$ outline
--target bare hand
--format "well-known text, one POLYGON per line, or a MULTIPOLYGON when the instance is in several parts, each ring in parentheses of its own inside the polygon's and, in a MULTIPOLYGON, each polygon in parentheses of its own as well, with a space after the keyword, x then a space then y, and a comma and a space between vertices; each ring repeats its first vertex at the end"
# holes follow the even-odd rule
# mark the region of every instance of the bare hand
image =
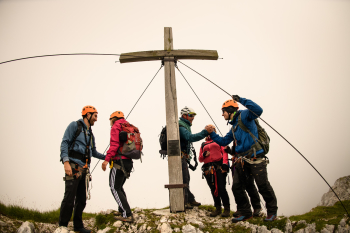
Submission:
POLYGON ((65 161, 67 162, 64 162, 64 166, 65 172, 68 176, 73 176, 72 171, 72 169, 69 163, 69 161, 65 161))
POLYGON ((207 125, 206 127, 205 125, 205 130, 207 130, 210 135, 214 130, 214 129, 211 125, 207 125))
POLYGON ((210 151, 206 151, 205 157, 208 157, 210 155, 210 151))
POLYGON ((105 171, 108 163, 108 161, 104 161, 102 164, 102 170, 105 171))

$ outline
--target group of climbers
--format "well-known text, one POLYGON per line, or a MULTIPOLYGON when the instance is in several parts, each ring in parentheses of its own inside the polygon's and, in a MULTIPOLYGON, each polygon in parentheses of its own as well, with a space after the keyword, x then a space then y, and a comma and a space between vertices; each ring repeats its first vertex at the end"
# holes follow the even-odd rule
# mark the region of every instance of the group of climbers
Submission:
POLYGON ((83 225, 82 217, 83 211, 86 205, 88 183, 90 176, 89 170, 90 166, 91 156, 104 161, 102 165, 102 170, 105 171, 108 164, 111 164, 110 168, 109 181, 111 192, 117 203, 119 212, 115 212, 115 219, 127 222, 132 222, 134 221, 130 207, 127 200, 123 186, 133 167, 133 163, 132 159, 137 159, 141 157, 142 141, 138 129, 134 126, 128 123, 124 118, 124 114, 120 111, 113 112, 110 117, 111 132, 110 147, 106 156, 98 152, 97 153, 95 139, 91 128, 97 120, 98 113, 95 107, 91 106, 85 106, 82 111, 82 118, 69 124, 64 134, 61 144, 61 160, 64 165, 65 175, 64 179, 65 183, 65 191, 60 210, 59 226, 67 227, 72 215, 74 209, 73 222, 74 230, 83 233, 88 233, 92 231, 87 229, 83 225), (127 141, 128 145, 122 145, 127 141))
MULTIPOLYGON (((205 138, 205 142, 201 145, 200 152, 199 161, 205 163, 202 167, 202 171, 210 189, 214 202, 215 210, 209 215, 213 217, 219 215, 226 217, 230 216, 230 203, 226 187, 226 178, 230 167, 228 158, 228 154, 232 155, 232 190, 237 207, 237 211, 233 215, 232 223, 244 221, 253 217, 261 215, 261 207, 259 193, 261 194, 266 204, 267 216, 263 221, 272 221, 276 219, 277 215, 277 199, 273 189, 268 180, 266 167, 268 163, 265 150, 259 138, 257 122, 256 120, 262 113, 262 108, 251 100, 234 95, 230 100, 225 101, 222 107, 222 115, 227 122, 232 125, 231 129, 223 138, 218 135, 214 126, 208 125, 200 133, 194 134, 191 133, 190 127, 196 114, 193 109, 186 107, 181 110, 180 126, 187 126, 179 128, 182 155, 188 153, 189 144, 205 138), (239 110, 238 102, 247 107, 247 110, 239 110), (233 141, 233 147, 228 146, 233 141), (222 214, 222 204, 225 208, 222 214), (247 192, 251 200, 248 200, 247 192), (256 183, 258 190, 256 188, 254 182, 256 183), (254 207, 252 212, 251 205, 254 207)), ((194 200, 194 196, 189 190, 189 179, 188 170, 184 169, 184 162, 183 164, 184 184, 188 184, 185 190, 185 203, 190 204, 194 200)), ((188 155, 187 159, 192 158, 188 155)), ((188 204, 184 207, 188 208, 188 204)))
MULTIPOLYGON (((262 108, 252 101, 235 95, 232 99, 226 101, 222 106, 222 115, 233 127, 223 138, 218 135, 214 126, 208 124, 200 133, 192 134, 191 129, 196 113, 192 108, 186 107, 180 111, 179 127, 183 181, 186 186, 184 190, 185 208, 190 209, 201 205, 190 190, 189 162, 195 153, 192 143, 205 139, 200 148, 199 161, 204 163, 202 170, 213 197, 215 210, 209 215, 213 217, 220 215, 224 217, 230 217, 230 202, 226 187, 226 178, 231 167, 232 173, 232 190, 237 207, 232 222, 244 221, 260 214, 261 208, 259 195, 254 183, 255 182, 266 204, 267 214, 265 221, 272 221, 276 219, 277 213, 277 198, 268 180, 266 167, 268 163, 265 154, 267 153, 259 143, 258 127, 255 119, 262 114, 262 108), (249 108, 246 110, 239 110, 238 102, 249 108), (228 154, 232 155, 232 166, 230 167, 228 154), (228 146, 233 141, 233 147, 228 146), (222 214, 222 204, 225 210, 222 214), (250 198, 249 202, 247 192, 250 198), (251 203, 253 207, 251 211, 251 203)), ((85 106, 82 111, 82 118, 69 124, 64 134, 61 145, 61 160, 64 165, 65 175, 65 191, 60 210, 59 226, 67 227, 74 208, 73 222, 75 231, 85 233, 92 232, 85 228, 82 221, 82 214, 86 204, 88 183, 90 176, 89 171, 91 156, 103 160, 102 168, 103 172, 110 163, 109 184, 112 194, 118 205, 118 212, 114 212, 116 219, 127 222, 134 222, 133 216, 123 187, 133 167, 133 159, 141 158, 142 142, 138 129, 124 119, 124 114, 120 111, 113 112, 109 117, 111 128, 110 147, 106 156, 96 151, 95 139, 91 128, 97 120, 98 112, 93 106, 85 106)))

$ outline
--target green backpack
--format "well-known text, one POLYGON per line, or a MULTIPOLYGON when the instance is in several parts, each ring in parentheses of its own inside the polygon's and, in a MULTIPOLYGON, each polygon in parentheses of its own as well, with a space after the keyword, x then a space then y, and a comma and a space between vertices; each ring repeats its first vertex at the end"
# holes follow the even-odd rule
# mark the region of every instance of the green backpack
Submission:
MULTIPOLYGON (((260 145, 261 149, 263 149, 265 154, 266 154, 270 151, 269 150, 270 139, 264 128, 263 129, 259 123, 258 119, 256 119, 254 120, 258 130, 258 134, 259 138, 258 140, 251 132, 243 123, 241 119, 241 115, 239 115, 238 122, 238 126, 244 131, 250 134, 250 135, 253 139, 256 145, 256 140, 260 145)), ((259 148, 259 145, 256 146, 259 148)))

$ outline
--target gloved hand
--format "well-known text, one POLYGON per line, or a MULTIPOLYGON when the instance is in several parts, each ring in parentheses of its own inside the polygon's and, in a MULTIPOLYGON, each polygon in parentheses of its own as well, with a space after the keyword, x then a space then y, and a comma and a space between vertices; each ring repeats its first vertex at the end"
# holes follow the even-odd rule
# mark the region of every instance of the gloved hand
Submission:
POLYGON ((229 154, 233 154, 231 152, 231 148, 228 146, 227 145, 224 149, 225 152, 229 154))
POLYGON ((232 95, 232 99, 236 101, 237 102, 241 101, 240 100, 240 97, 237 95, 232 95))
POLYGON ((221 168, 222 172, 228 172, 229 170, 229 166, 226 164, 222 164, 221 168))

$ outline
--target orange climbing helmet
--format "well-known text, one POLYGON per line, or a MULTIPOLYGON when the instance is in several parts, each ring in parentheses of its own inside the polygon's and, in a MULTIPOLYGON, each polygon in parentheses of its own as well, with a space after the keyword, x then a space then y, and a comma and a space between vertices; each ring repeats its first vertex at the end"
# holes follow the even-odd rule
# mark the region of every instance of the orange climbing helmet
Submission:
POLYGON ((225 101, 222 106, 222 109, 226 108, 231 106, 237 108, 239 107, 237 102, 231 99, 230 99, 226 101, 225 101))
POLYGON ((86 115, 88 113, 98 113, 96 108, 90 105, 85 106, 82 110, 82 116, 86 115))
POLYGON ((111 114, 109 119, 111 120, 111 119, 115 117, 120 118, 124 118, 124 116, 123 112, 119 111, 116 111, 111 114))

